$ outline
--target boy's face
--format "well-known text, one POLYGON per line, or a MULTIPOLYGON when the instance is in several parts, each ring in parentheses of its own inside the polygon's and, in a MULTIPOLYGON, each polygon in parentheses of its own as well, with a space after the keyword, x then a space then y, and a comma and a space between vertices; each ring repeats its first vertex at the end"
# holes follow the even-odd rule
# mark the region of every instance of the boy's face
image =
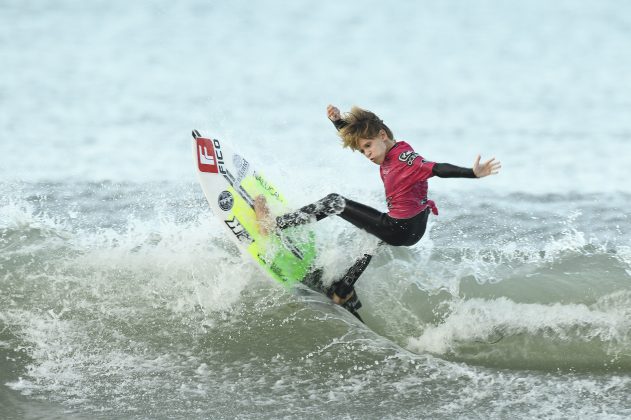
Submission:
POLYGON ((359 139, 359 151, 374 163, 381 165, 383 162, 387 153, 390 142, 384 130, 380 130, 379 134, 375 138, 363 139, 359 139))

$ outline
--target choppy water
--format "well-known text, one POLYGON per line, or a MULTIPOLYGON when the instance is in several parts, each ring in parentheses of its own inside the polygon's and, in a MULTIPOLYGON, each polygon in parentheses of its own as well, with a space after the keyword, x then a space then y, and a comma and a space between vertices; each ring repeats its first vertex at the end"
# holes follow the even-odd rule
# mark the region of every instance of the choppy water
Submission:
MULTIPOLYGON (((625 2, 483 2, 429 1, 387 5, 376 2, 177 2, 92 2, 61 1, 50 3, 7 1, 0 4, 0 46, 3 58, 0 101, 0 418, 625 418, 631 416, 631 255, 629 161, 631 154, 631 54, 631 10, 625 2), (497 155, 505 165, 500 176, 482 180, 430 180, 430 192, 441 208, 424 239, 413 248, 389 248, 378 254, 358 284, 366 326, 310 290, 283 291, 242 258, 208 210, 191 168, 189 131, 193 128, 237 143, 298 206, 335 191, 379 208, 385 207, 376 167, 358 155, 340 149, 323 110, 329 102, 346 109, 355 103, 377 111, 395 132, 429 159, 467 166, 477 152, 497 155)), ((338 219, 316 225, 321 262, 331 280, 375 241, 338 219)))

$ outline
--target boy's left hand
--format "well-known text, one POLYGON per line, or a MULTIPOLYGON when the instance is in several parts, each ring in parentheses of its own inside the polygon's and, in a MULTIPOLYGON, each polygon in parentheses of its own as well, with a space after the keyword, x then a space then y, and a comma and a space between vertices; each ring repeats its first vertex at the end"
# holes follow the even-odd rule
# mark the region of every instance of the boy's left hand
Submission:
POLYGON ((477 178, 481 178, 489 175, 493 175, 498 173, 501 167, 501 163, 499 161, 495 161, 495 158, 492 158, 486 162, 480 163, 481 156, 478 154, 472 168, 474 173, 477 178))
POLYGON ((256 219, 258 223, 258 230, 261 235, 266 236, 273 230, 274 226, 274 222, 271 215, 270 211, 265 198, 263 195, 260 195, 255 198, 254 203, 254 207, 256 219))

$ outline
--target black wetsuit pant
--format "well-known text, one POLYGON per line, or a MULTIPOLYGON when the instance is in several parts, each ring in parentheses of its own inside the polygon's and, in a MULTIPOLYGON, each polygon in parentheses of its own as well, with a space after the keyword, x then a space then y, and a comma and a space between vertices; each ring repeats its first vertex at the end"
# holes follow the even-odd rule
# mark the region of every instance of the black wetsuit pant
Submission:
MULTIPOLYGON (((331 215, 337 215, 345 220, 377 237, 383 242, 395 246, 410 246, 415 244, 421 239, 425 232, 430 208, 426 209, 413 217, 408 219, 395 219, 368 206, 345 198, 338 194, 333 193, 316 202, 303 207, 297 211, 280 216, 276 218, 276 225, 281 229, 297 226, 321 220, 331 215)), ((342 297, 346 296, 353 291, 353 285, 368 265, 372 256, 364 253, 349 269, 343 278, 334 283, 328 293, 331 297, 333 292, 342 297)), ((313 283, 313 280, 309 280, 305 283, 313 283)), ((359 309, 358 305, 355 309, 359 309)))
POLYGON ((297 211, 280 216, 276 218, 277 226, 281 229, 305 224, 321 220, 331 215, 337 215, 361 229, 365 230, 387 244, 395 246, 410 246, 416 244, 424 234, 428 218, 429 208, 408 219, 395 219, 384 213, 363 204, 345 198, 338 194, 333 193, 314 203, 303 207, 297 211))

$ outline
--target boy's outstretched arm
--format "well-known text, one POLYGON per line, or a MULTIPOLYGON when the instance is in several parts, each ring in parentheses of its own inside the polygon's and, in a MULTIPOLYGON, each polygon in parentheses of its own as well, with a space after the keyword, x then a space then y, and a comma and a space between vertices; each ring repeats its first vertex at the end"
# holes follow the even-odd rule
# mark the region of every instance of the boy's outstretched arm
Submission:
POLYGON ((480 178, 498 173, 501 167, 501 163, 493 158, 480 164, 480 155, 478 155, 472 168, 467 168, 461 167, 447 163, 436 163, 432 170, 433 175, 443 178, 480 178))

